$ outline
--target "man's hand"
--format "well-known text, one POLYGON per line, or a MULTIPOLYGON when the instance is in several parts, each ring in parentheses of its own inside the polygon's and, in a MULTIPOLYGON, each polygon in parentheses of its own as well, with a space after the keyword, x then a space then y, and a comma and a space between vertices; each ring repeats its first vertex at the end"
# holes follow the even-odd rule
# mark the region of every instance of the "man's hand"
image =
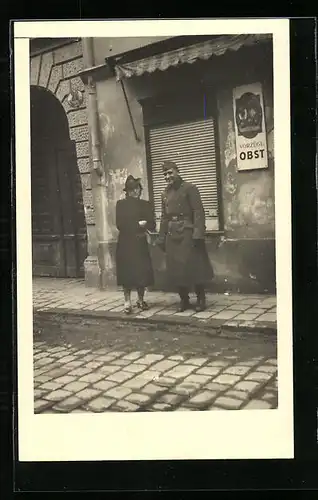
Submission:
POLYGON ((204 240, 202 239, 193 239, 193 243, 194 247, 199 248, 203 246, 204 244, 204 240))
POLYGON ((137 223, 139 223, 139 226, 144 227, 146 226, 147 222, 146 220, 141 220, 137 223))

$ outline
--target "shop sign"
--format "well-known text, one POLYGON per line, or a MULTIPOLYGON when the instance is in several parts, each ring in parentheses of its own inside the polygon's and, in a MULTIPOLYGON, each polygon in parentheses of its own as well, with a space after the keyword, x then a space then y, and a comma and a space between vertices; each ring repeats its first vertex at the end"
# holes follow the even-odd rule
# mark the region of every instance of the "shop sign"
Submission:
POLYGON ((240 171, 245 170, 264 169, 268 167, 268 159, 264 107, 262 87, 261 83, 255 83, 238 87, 233 90, 233 102, 237 160, 237 169, 240 171))

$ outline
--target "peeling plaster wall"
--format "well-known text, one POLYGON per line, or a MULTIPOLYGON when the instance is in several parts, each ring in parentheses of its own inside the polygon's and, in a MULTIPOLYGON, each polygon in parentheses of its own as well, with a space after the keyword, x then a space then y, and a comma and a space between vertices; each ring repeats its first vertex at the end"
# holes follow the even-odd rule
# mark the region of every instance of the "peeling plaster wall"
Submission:
POLYGON ((109 204, 109 208, 108 221, 110 225, 110 229, 113 239, 117 239, 117 231, 115 223, 115 208, 117 200, 124 196, 123 190, 125 181, 128 175, 131 174, 136 177, 140 177, 143 185, 143 198, 148 199, 148 189, 146 169, 146 160, 142 114, 142 110, 140 105, 127 89, 127 94, 139 141, 136 140, 130 120, 126 103, 120 84, 113 79, 97 82, 98 109, 100 124, 103 161, 107 175, 107 192, 109 204))
MULTIPOLYGON (((234 130, 234 121, 232 101, 232 87, 225 89, 218 93, 219 123, 220 151, 221 155, 221 172, 224 215, 224 227, 227 237, 240 238, 274 238, 275 228, 274 183, 274 155, 273 132, 273 102, 271 86, 267 83, 263 83, 264 104, 266 115, 267 140, 268 144, 268 168, 256 171, 237 171, 235 135, 234 130)), ((249 81, 245 83, 254 83, 249 81)))

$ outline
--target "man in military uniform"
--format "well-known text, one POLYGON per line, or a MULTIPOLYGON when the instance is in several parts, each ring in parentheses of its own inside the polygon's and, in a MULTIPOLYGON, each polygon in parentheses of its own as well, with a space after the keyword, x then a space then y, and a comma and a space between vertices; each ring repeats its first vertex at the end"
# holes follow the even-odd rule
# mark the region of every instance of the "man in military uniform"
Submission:
POLYGON ((177 288, 181 301, 179 309, 181 311, 191 308, 189 294, 191 288, 195 289, 197 300, 195 308, 197 312, 202 311, 206 308, 205 286, 208 281, 213 278, 213 269, 208 256, 205 243, 205 214, 199 190, 194 184, 184 181, 180 175, 177 165, 171 161, 165 161, 162 166, 163 174, 168 185, 162 194, 162 210, 158 244, 166 254, 167 273, 170 284, 177 288))

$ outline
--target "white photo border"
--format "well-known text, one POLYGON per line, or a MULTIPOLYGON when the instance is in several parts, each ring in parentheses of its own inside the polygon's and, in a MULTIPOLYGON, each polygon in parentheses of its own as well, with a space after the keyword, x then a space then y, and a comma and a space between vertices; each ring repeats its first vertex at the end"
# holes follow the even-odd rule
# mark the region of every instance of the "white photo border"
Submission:
POLYGON ((253 19, 217 20, 71 21, 14 21, 15 128, 16 154, 17 297, 18 420, 18 460, 23 461, 169 460, 180 459, 294 459, 293 410, 292 316, 291 172, 290 113, 290 86, 289 19, 253 19), (273 33, 274 113, 275 179, 276 270, 277 298, 278 382, 279 405, 276 410, 249 410, 208 412, 108 413, 101 414, 35 415, 33 409, 33 339, 31 199, 29 45, 29 38, 91 37, 168 36, 210 34, 238 34, 243 33, 273 33))

